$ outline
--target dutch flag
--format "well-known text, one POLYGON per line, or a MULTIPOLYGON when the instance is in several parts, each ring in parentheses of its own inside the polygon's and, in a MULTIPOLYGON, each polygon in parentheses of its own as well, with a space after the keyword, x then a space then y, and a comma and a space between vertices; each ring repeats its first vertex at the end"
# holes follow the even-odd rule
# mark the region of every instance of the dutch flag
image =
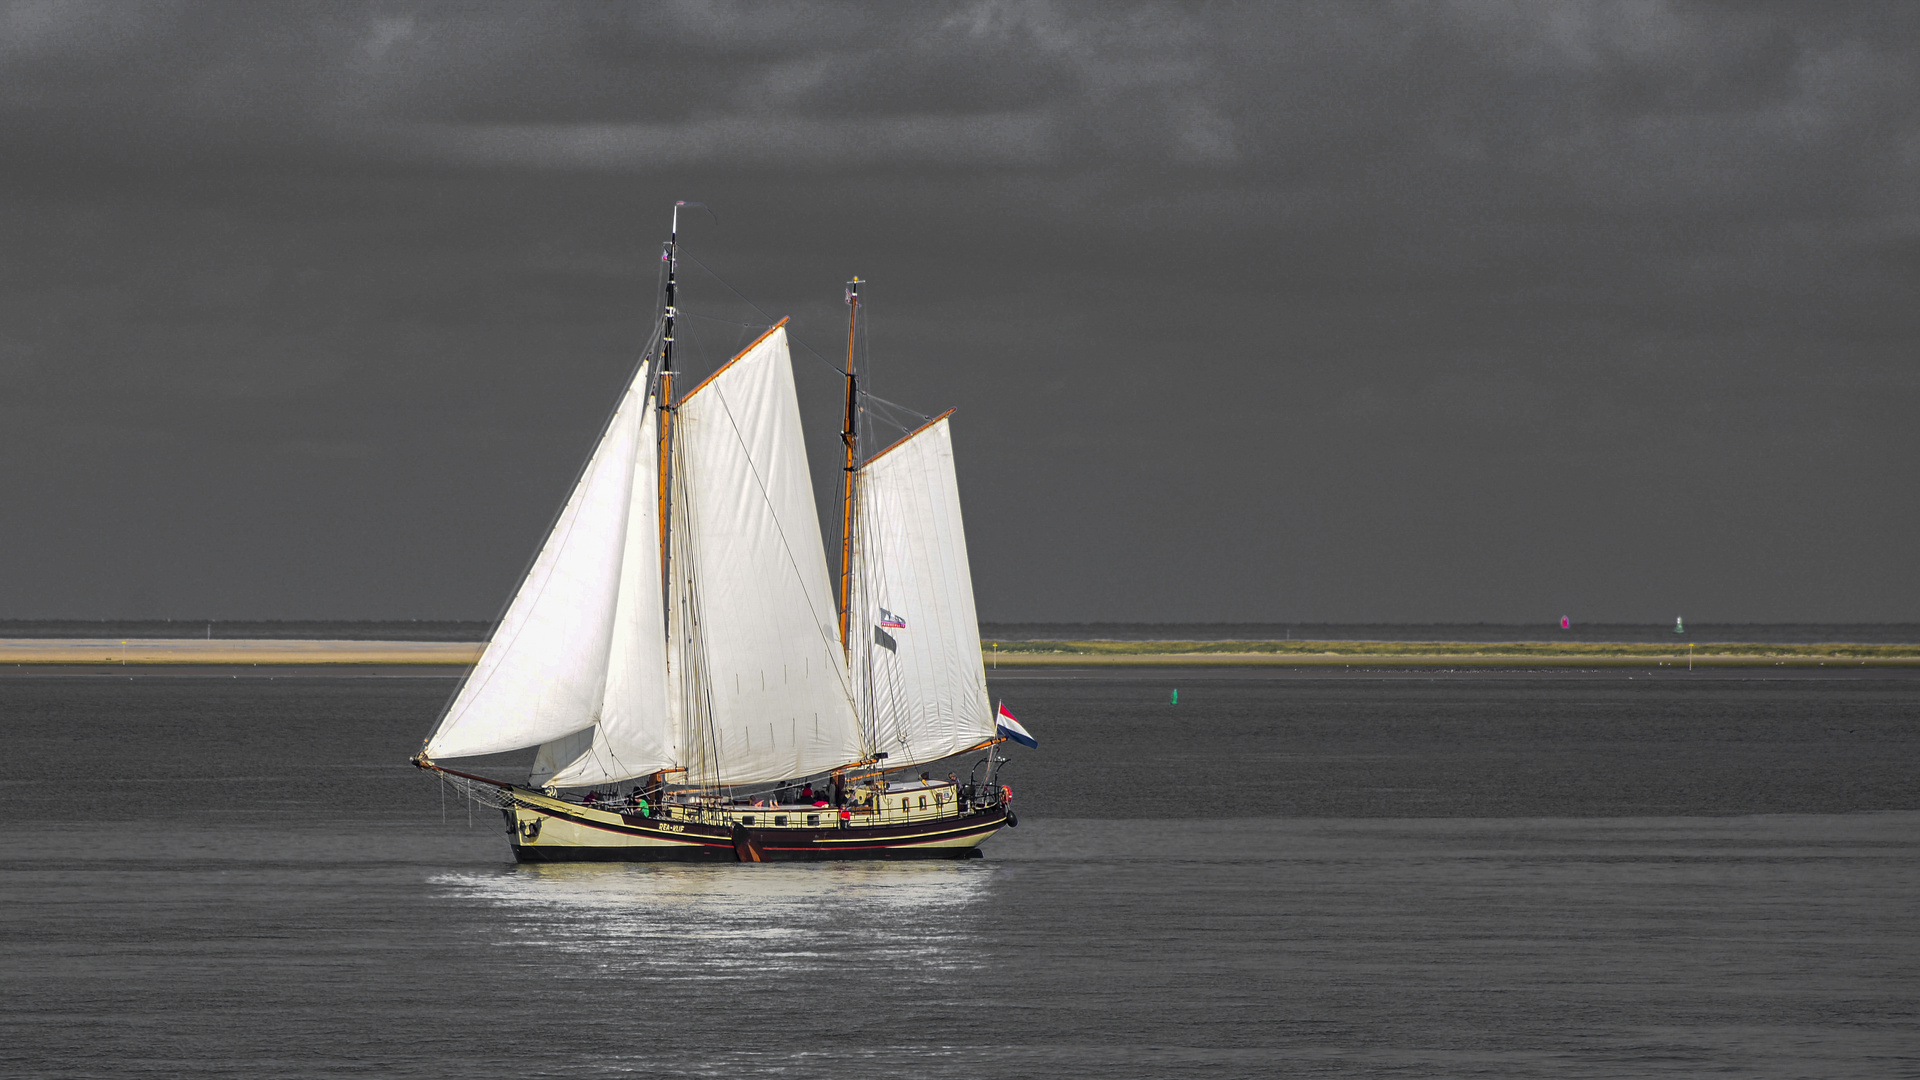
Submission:
POLYGON ((1001 703, 998 708, 997 723, 998 734, 1028 747, 1037 748, 1037 741, 1001 703))

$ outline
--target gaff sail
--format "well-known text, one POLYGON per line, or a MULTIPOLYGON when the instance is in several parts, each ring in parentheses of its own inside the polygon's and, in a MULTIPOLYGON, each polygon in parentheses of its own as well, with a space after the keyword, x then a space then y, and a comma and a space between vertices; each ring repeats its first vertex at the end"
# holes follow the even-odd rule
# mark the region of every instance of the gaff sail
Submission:
POLYGON ((849 646, 859 678, 860 714, 875 750, 887 753, 889 768, 951 756, 996 736, 988 699, 948 421, 945 414, 872 457, 860 470, 856 488, 855 570, 849 646))
POLYGON ((690 695, 680 749, 691 782, 743 784, 810 775, 840 767, 865 756, 846 667, 838 641, 835 608, 806 460, 785 329, 778 326, 681 400, 677 420, 675 528, 684 526, 687 555, 674 574, 675 585, 691 580, 690 595, 673 598, 697 610, 697 641, 673 643, 681 656, 697 651, 705 673, 704 701, 690 695))

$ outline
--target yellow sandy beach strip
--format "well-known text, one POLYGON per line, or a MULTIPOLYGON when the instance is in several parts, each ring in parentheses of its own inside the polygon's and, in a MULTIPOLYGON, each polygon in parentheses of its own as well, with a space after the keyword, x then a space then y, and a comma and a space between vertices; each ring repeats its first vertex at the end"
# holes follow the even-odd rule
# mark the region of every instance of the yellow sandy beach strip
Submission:
POLYGON ((0 639, 0 664, 60 665, 67 664, 184 665, 324 665, 328 664, 393 665, 468 665, 476 662, 483 647, 482 643, 448 642, 278 640, 137 639, 0 639))
POLYGON ((1136 653, 1114 654, 1086 653, 986 653, 989 669, 1053 667, 1418 667, 1422 668, 1661 667, 1780 667, 1801 668, 1920 667, 1920 655, 1847 656, 1833 655, 1698 655, 1690 658, 1685 654, 1605 654, 1399 653, 1384 649, 1360 653, 1136 653))
POLYGON ((989 663, 1000 666, 1259 666, 1524 667, 1741 667, 1853 667, 1920 666, 1920 645, 1891 643, 1617 642, 1518 641, 1502 642, 1342 640, 1304 641, 1205 641, 1028 640, 986 642, 989 663))

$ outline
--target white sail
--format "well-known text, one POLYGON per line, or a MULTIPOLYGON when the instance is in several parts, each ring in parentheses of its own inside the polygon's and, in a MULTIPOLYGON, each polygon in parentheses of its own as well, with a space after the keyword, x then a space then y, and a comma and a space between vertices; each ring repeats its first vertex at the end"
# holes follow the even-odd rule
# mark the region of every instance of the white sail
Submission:
POLYGON ((658 507, 657 410, 649 396, 638 438, 638 458, 631 487, 621 573, 598 724, 591 729, 542 746, 531 782, 559 786, 586 786, 625 780, 677 765, 678 727, 668 709, 658 507))
POLYGON ((528 783, 539 788, 553 783, 554 776, 581 762, 601 737, 598 724, 541 744, 537 748, 528 783))
POLYGON ((548 538, 481 657, 427 743, 425 752, 434 758, 480 755, 531 746, 577 732, 598 722, 605 693, 632 508, 637 453, 648 408, 644 370, 622 397, 622 401, 548 538))
POLYGON ((689 697, 682 750, 691 782, 745 784, 816 774, 863 757, 806 459, 785 331, 778 326, 682 400, 677 416, 678 526, 685 522, 688 565, 677 568, 675 583, 691 578, 692 642, 675 642, 676 654, 690 657, 704 673, 704 692, 689 697))
POLYGON ((857 487, 855 600, 850 609, 850 630, 860 679, 861 716, 870 727, 873 748, 887 754, 890 768, 951 756, 994 737, 995 729, 987 692, 949 428, 944 415, 874 457, 860 470, 857 487))

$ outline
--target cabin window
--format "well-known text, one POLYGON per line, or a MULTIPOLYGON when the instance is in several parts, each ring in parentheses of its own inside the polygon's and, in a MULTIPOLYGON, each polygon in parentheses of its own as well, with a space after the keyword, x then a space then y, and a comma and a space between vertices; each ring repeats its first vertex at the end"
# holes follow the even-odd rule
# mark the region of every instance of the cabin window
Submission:
POLYGON ((788 815, 783 814, 774 816, 774 824, 777 826, 785 826, 788 822, 788 815))
POLYGON ((819 823, 819 814, 809 814, 807 817, 807 824, 810 826, 817 826, 819 823))
POLYGON ((756 819, 755 815, 748 814, 742 816, 742 823, 750 826, 755 824, 756 819))
POLYGON ((923 795, 919 797, 918 804, 920 808, 925 808, 927 804, 926 796, 923 795))

